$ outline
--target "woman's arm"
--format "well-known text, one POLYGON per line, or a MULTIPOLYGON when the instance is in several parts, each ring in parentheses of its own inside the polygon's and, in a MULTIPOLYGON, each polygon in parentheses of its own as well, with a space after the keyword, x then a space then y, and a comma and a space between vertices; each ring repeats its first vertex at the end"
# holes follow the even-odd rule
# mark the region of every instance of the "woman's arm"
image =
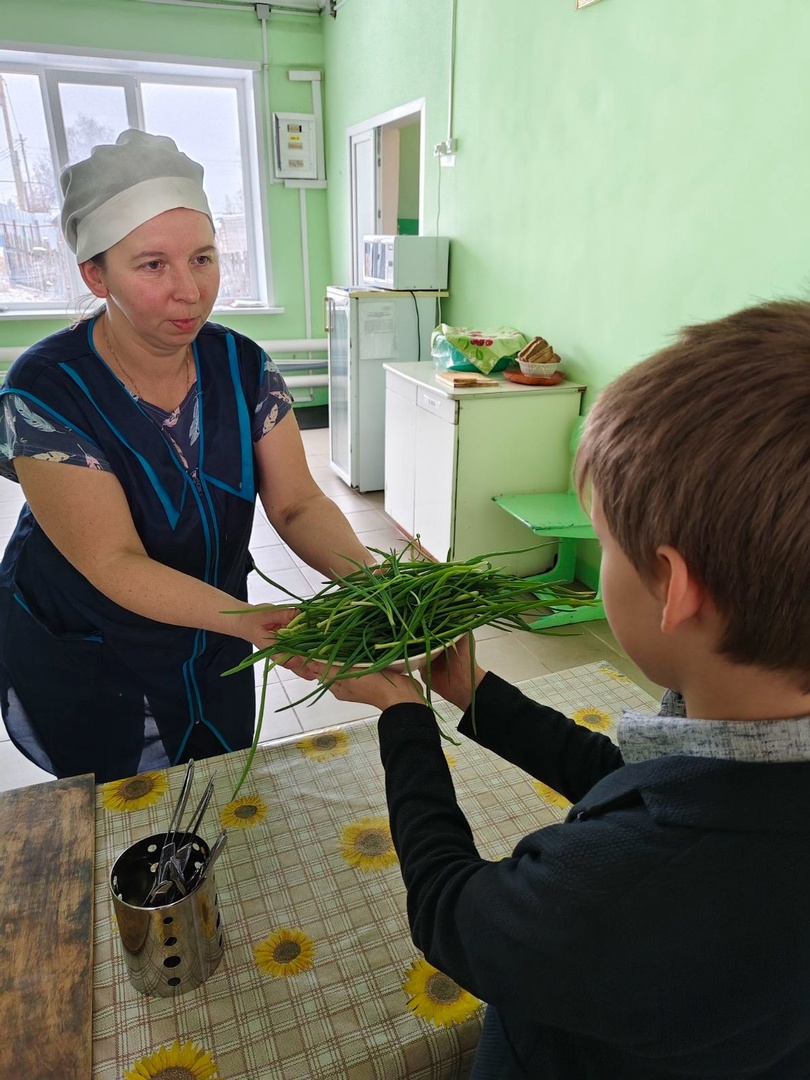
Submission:
POLYGON ((270 522, 288 546, 309 565, 330 578, 352 572, 356 567, 343 556, 362 564, 372 565, 376 560, 357 537, 340 509, 320 490, 309 470, 295 414, 291 411, 255 445, 258 469, 260 499, 270 522))
POLYGON ((223 613, 248 607, 244 603, 194 577, 168 567, 148 556, 135 527, 125 494, 113 473, 17 456, 13 464, 34 517, 57 549, 94 587, 123 608, 159 622, 214 631, 238 637, 262 647, 268 643, 265 627, 275 624, 271 614, 258 608, 236 615, 223 613))

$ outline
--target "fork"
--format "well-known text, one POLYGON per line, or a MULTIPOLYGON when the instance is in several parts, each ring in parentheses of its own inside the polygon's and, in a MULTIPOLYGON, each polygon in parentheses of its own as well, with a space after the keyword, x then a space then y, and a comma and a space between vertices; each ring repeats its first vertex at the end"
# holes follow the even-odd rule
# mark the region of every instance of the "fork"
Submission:
POLYGON ((174 857, 181 872, 185 873, 193 846, 193 839, 188 839, 196 834, 214 791, 214 775, 212 775, 187 827, 183 832, 183 843, 177 850, 174 857))
POLYGON ((188 797, 194 772, 194 762, 192 758, 188 764, 187 770, 179 798, 177 802, 159 855, 155 881, 143 901, 144 905, 148 904, 154 897, 157 888, 166 880, 168 862, 175 857, 176 845, 175 839, 177 835, 188 797))

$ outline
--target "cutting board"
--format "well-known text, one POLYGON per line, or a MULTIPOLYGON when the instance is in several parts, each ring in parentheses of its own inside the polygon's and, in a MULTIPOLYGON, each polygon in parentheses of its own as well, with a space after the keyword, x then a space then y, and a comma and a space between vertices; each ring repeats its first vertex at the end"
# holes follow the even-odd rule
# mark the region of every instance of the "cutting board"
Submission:
POLYGON ((499 381, 474 372, 458 372, 444 371, 436 374, 436 379, 454 388, 463 388, 497 386, 499 381))
POLYGON ((95 790, 93 774, 18 789, 0 794, 0 1047, 0 1078, 35 1078, 39 1080, 88 1080, 92 1073, 93 895, 95 832, 95 790))

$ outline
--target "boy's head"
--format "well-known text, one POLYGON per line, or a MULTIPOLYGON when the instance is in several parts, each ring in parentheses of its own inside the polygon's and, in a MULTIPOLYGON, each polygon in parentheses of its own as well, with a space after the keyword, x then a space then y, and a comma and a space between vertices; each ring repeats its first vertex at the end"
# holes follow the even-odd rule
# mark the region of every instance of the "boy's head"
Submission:
POLYGON ((802 692, 810 692, 810 302, 786 301, 761 304, 716 321, 684 329, 675 343, 622 375, 603 392, 588 415, 575 466, 577 489, 592 488, 603 520, 624 555, 645 581, 656 576, 656 551, 665 544, 677 549, 692 575, 704 586, 726 626, 716 650, 732 661, 785 672, 802 692))

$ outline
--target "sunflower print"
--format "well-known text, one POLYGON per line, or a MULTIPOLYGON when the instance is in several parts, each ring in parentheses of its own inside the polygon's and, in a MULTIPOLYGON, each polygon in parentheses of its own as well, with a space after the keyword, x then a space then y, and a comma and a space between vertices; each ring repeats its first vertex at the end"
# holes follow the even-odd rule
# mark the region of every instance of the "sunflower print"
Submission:
POLYGON ((599 668, 600 673, 604 674, 619 683, 626 685, 634 685, 633 680, 610 665, 605 665, 599 668))
POLYGON ((274 977, 283 977, 295 975, 307 970, 312 966, 315 950, 315 944, 302 930, 295 928, 279 928, 253 949, 255 961, 260 970, 274 977))
POLYGON ((297 743, 298 748, 307 756, 317 760, 322 760, 346 754, 349 746, 349 737, 345 732, 338 729, 323 731, 307 737, 297 743))
POLYGON ((402 988, 407 996, 409 1009, 418 1016, 432 1023, 437 1027, 448 1027, 465 1021, 472 1016, 481 1005, 479 1000, 460 987, 457 983, 421 958, 416 960, 410 965, 402 988))
POLYGON ((560 809, 567 810, 573 805, 566 797, 549 786, 539 781, 535 781, 533 785, 538 796, 551 805, 560 809))
POLYGON ((593 731, 604 731, 610 728, 613 722, 610 714, 597 708, 590 707, 580 709, 573 713, 573 719, 576 723, 593 731))
POLYGON ((170 1046, 163 1046, 147 1057, 138 1059, 132 1068, 124 1072, 124 1080, 222 1080, 216 1064, 209 1052, 191 1041, 187 1041, 181 1046, 178 1040, 170 1046))
POLYGON ((223 826, 228 827, 245 829, 250 828, 260 823, 267 813, 267 806, 258 796, 244 796, 228 803, 220 812, 220 820, 223 826))
POLYGON ((167 776, 162 772, 146 772, 139 775, 110 782, 102 785, 102 804, 110 812, 133 812, 147 807, 157 802, 164 795, 168 788, 167 776))
POLYGON ((353 866, 366 872, 381 870, 395 864, 398 859, 393 843, 387 818, 365 818, 343 828, 341 839, 341 854, 353 866))

